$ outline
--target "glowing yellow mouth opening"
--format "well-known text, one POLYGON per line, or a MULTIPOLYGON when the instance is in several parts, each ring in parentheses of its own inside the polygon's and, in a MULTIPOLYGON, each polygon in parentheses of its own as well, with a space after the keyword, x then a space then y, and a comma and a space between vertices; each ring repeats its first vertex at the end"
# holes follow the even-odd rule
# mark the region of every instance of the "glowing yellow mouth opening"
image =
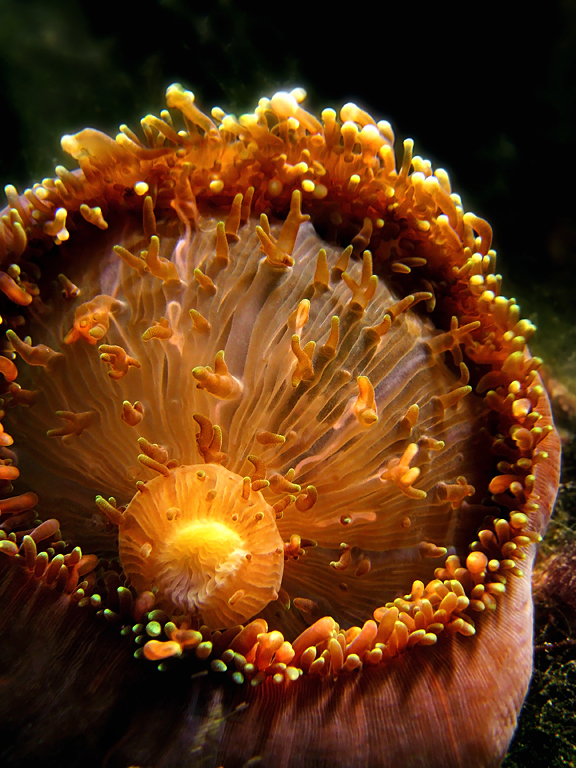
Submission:
POLYGON ((274 511, 259 491, 254 491, 244 478, 216 464, 180 466, 169 474, 150 481, 133 498, 119 521, 119 548, 122 565, 130 581, 139 593, 150 590, 156 594, 156 604, 173 612, 175 607, 184 613, 201 616, 203 622, 212 628, 224 628, 240 623, 258 613, 271 601, 277 599, 283 575, 284 547, 276 525, 274 511))
POLYGON ((181 558, 188 560, 192 573, 197 573, 204 570, 215 573, 237 558, 241 558, 246 555, 242 548, 243 541, 238 534, 222 523, 207 520, 198 522, 176 531, 174 537, 169 543, 175 561, 181 558))

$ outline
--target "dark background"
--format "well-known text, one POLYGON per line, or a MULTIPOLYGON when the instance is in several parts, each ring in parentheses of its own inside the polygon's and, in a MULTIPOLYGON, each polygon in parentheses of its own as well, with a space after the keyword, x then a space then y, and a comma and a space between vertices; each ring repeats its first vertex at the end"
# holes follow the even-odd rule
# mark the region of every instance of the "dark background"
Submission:
MULTIPOLYGON (((300 85, 308 91, 307 108, 313 112, 355 101, 378 119, 389 119, 400 141, 408 135, 416 140, 416 152, 449 171, 454 191, 461 193, 466 208, 491 221, 507 296, 514 295, 540 330, 531 347, 545 358, 552 371, 576 396, 576 186, 573 177, 576 160, 576 3, 572 0, 553 0, 532 6, 522 3, 428 3, 424 11, 416 3, 344 1, 343 11, 332 4, 169 0, 137 3, 70 0, 0 0, 0 182, 15 184, 20 192, 34 181, 53 175, 56 163, 69 164, 59 145, 60 136, 90 125, 115 134, 121 122, 137 129, 140 117, 163 108, 165 87, 177 80, 196 93, 198 105, 207 113, 213 105, 237 114, 253 109, 259 97, 300 85)), ((547 765, 576 765, 549 754, 547 765)), ((565 745, 572 757, 576 761, 576 746, 565 745)))

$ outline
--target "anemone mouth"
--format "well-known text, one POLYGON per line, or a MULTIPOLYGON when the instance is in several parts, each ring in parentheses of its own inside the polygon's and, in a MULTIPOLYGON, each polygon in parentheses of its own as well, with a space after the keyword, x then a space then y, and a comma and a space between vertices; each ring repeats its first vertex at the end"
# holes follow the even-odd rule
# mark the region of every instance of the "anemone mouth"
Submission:
MULTIPOLYGON (((278 94, 238 120, 215 109, 212 120, 198 110, 190 93, 174 85, 167 92, 168 107, 181 112, 186 130, 176 130, 170 113, 143 118, 144 143, 125 126, 115 141, 91 129, 63 139, 63 147, 81 164, 79 173, 62 169, 20 198, 8 188, 10 211, 3 221, 7 341, 1 368, 7 381, 7 425, 17 440, 14 454, 5 432, 4 479, 17 479, 16 460, 26 476, 50 481, 2 502, 3 552, 23 559, 36 578, 57 584, 81 604, 100 607, 107 592, 111 610, 150 618, 144 655, 157 661, 187 652, 209 659, 213 651, 212 630, 226 630, 222 653, 232 652, 242 679, 288 683, 304 673, 325 676, 385 664, 415 646, 434 645, 448 635, 473 636, 478 621, 504 603, 509 580, 522 576, 523 551, 537 540, 550 499, 536 488, 557 482, 557 444, 535 360, 525 346, 534 326, 520 318, 516 303, 501 296, 489 224, 463 209, 443 170, 435 171, 405 143, 402 164, 396 169, 391 127, 348 104, 339 116, 327 109, 319 122, 300 107, 301 92, 278 94), (218 527, 225 520, 202 513, 180 543, 164 532, 129 535, 131 521, 141 532, 149 515, 140 501, 157 486, 199 465, 237 477, 235 501, 223 512, 232 520, 237 500, 261 496, 269 536, 262 551, 274 561, 268 576, 242 577, 216 608, 203 600, 220 568, 232 572, 255 550, 218 527), (121 573, 111 580, 89 555, 57 545, 58 521, 36 522, 37 490, 41 515, 56 508, 63 528, 76 546, 115 555, 113 525, 119 528, 121 573), (86 529, 96 491, 100 530, 86 529), (180 585, 171 599, 168 581, 180 585)), ((160 509, 169 524, 180 518, 181 500, 172 499, 160 509)))
POLYGON ((137 593, 154 591, 158 608, 192 617, 200 615, 203 623, 214 629, 226 628, 242 623, 256 614, 270 602, 278 599, 284 565, 282 540, 277 530, 275 512, 258 491, 253 491, 243 478, 218 464, 180 466, 167 477, 161 476, 147 482, 145 491, 137 492, 119 521, 119 554, 124 572, 137 593))

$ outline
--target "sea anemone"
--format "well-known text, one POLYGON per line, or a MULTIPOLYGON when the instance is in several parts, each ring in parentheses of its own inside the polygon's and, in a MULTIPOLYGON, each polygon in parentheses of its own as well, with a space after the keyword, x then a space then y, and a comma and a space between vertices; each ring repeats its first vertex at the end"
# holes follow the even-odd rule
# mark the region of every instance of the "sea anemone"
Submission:
MULTIPOLYGON (((142 119, 143 139, 124 125, 115 140, 92 128, 62 139, 62 147, 80 164, 77 172, 63 168, 20 196, 9 186, 0 242, 5 341, 0 370, 4 375, 0 544, 4 557, 3 616, 10 619, 6 645, 13 659, 4 672, 12 698, 3 718, 17 733, 25 719, 44 746, 73 740, 61 693, 51 689, 53 725, 30 678, 55 669, 70 681, 93 680, 95 664, 111 679, 95 722, 106 722, 106 703, 125 701, 124 679, 139 721, 101 737, 88 760, 108 752, 110 764, 182 765, 194 753, 199 763, 237 767, 255 758, 270 766, 496 766, 506 751, 530 677, 532 632, 530 578, 535 547, 550 515, 558 483, 559 446, 544 388, 526 344, 535 327, 521 319, 516 301, 502 297, 488 223, 464 209, 445 172, 414 154, 409 139, 397 168, 392 128, 351 104, 315 117, 304 110, 302 89, 262 99, 252 115, 202 114, 190 92, 175 84, 166 91, 169 110, 142 119), (149 718, 134 697, 134 676, 145 676, 161 731, 143 725, 149 718), (187 711, 174 716, 174 699, 187 711)), ((42 753, 20 738, 4 754, 12 760, 42 753)))

